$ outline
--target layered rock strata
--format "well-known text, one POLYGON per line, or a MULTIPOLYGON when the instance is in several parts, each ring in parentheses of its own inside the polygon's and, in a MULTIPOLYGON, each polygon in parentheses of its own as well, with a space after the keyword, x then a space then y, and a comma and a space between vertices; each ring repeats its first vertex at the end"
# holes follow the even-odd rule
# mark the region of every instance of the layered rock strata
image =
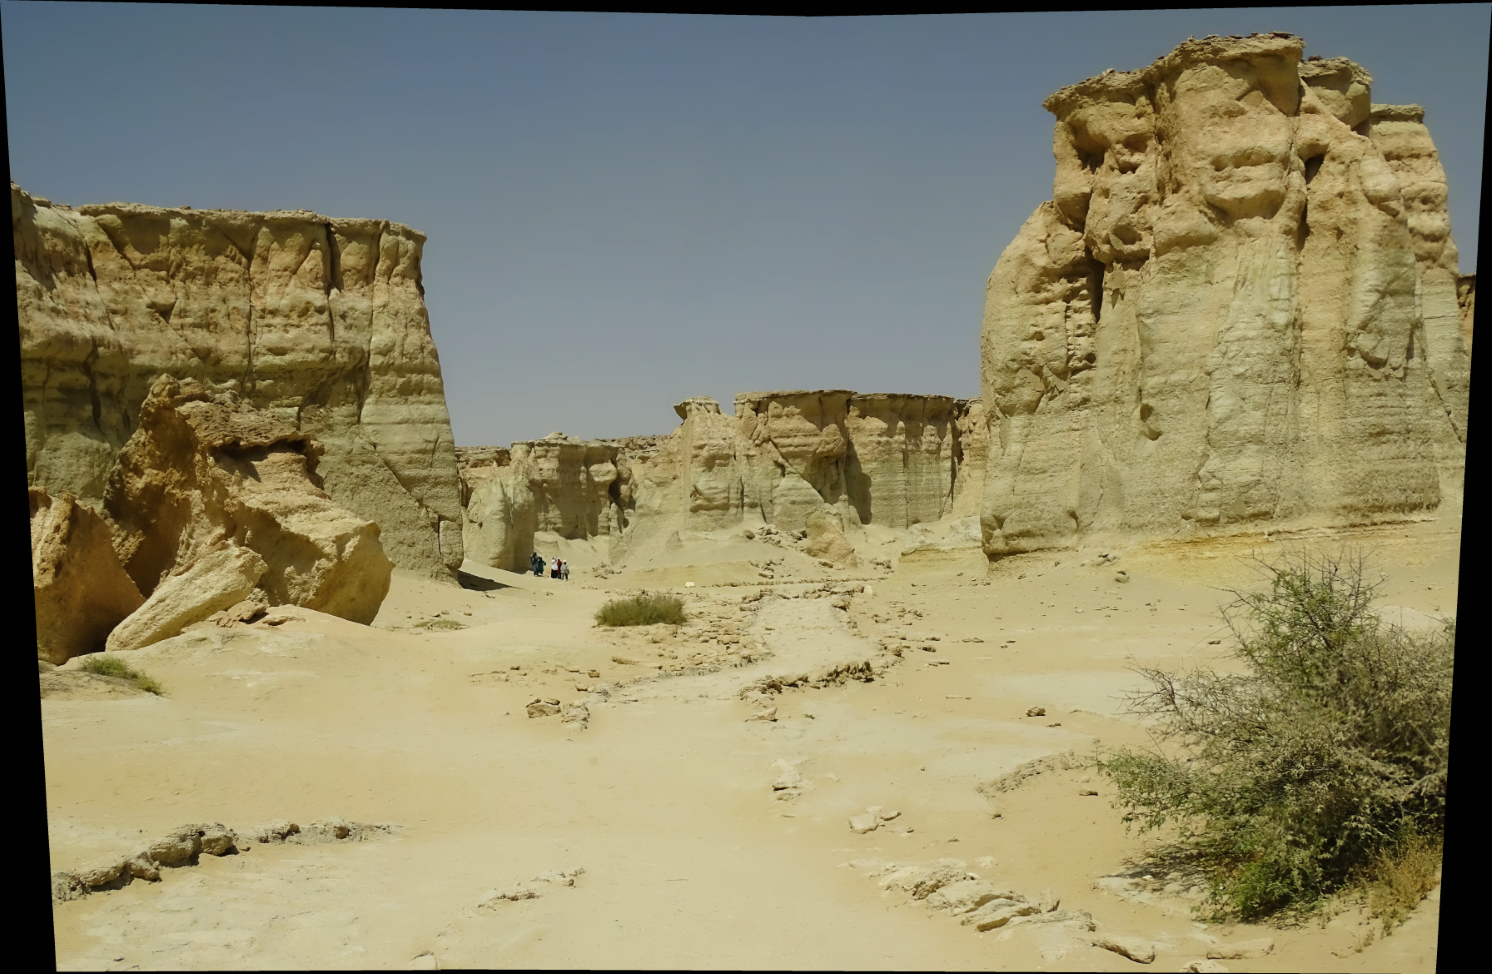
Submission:
POLYGON ((998 261, 988 283, 982 342, 982 378, 990 447, 981 516, 984 549, 991 556, 1058 546, 1104 531, 1189 535, 1268 524, 1359 523, 1429 511, 1461 495, 1469 358, 1446 208, 1445 181, 1418 109, 1372 105, 1368 72, 1344 59, 1301 61, 1303 41, 1288 34, 1190 40, 1144 70, 1100 75, 1051 95, 1043 104, 1056 116, 1054 198, 1036 209, 998 261))
POLYGON ((557 433, 543 439, 516 442, 508 449, 493 447, 460 448, 459 453, 465 511, 464 542, 467 557, 489 566, 515 571, 526 571, 538 533, 571 540, 609 537, 623 529, 624 508, 630 507, 630 481, 626 461, 619 459, 620 447, 609 442, 580 440, 557 433))
POLYGON ((259 213, 160 208, 123 203, 66 208, 11 186, 28 481, 55 495, 65 491, 96 507, 115 456, 138 427, 143 400, 157 376, 197 379, 209 391, 234 393, 325 445, 319 472, 335 502, 382 527, 382 543, 398 566, 437 577, 449 577, 462 561, 459 481, 439 365, 423 300, 420 265, 424 235, 389 221, 332 219, 306 211, 259 213))
POLYGON ((317 467, 323 450, 319 442, 275 416, 251 408, 234 393, 210 394, 200 383, 161 376, 142 404, 135 432, 121 450, 105 487, 104 508, 113 525, 112 546, 145 602, 107 637, 108 650, 133 649, 175 635, 184 627, 249 598, 267 606, 295 604, 365 624, 372 621, 388 591, 393 565, 382 551, 379 526, 338 506, 323 489, 317 467))
POLYGON ((976 517, 987 443, 981 403, 938 396, 870 394, 831 390, 741 394, 735 400, 735 415, 726 415, 713 398, 696 397, 674 407, 682 422, 670 436, 586 442, 558 436, 513 444, 512 450, 490 447, 460 449, 467 515, 466 546, 470 558, 517 572, 526 568, 536 533, 572 539, 605 538, 616 562, 652 544, 676 549, 689 536, 768 525, 781 532, 810 535, 811 554, 842 565, 855 562, 853 545, 844 533, 873 523, 901 530, 955 516, 976 517))

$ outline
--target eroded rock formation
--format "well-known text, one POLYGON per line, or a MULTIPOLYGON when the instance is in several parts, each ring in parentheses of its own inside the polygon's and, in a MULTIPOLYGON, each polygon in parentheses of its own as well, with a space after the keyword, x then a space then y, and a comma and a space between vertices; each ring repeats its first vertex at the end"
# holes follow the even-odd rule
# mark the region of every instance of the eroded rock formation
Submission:
POLYGON ((318 441, 275 416, 249 407, 236 393, 211 394, 197 381, 158 377, 141 406, 134 434, 120 451, 105 488, 104 507, 114 526, 113 547, 145 602, 108 637, 108 649, 133 649, 176 634, 184 627, 251 597, 265 605, 295 604, 362 623, 372 622, 389 587, 392 565, 381 547, 379 526, 342 509, 323 491, 317 467, 323 450, 318 441))
POLYGON ((1056 117, 1054 199, 1037 207, 989 278, 982 342, 982 374, 990 440, 981 522, 985 550, 991 556, 1069 544, 1090 532, 1202 533, 1257 524, 1354 523, 1423 512, 1460 497, 1470 348, 1463 337, 1444 180, 1419 109, 1372 105, 1368 72, 1344 59, 1301 61, 1303 41, 1288 34, 1190 40, 1142 71, 1103 74, 1055 93, 1043 103, 1056 117))
POLYGON ((524 571, 535 548, 536 535, 573 540, 607 537, 622 530, 623 507, 631 502, 625 461, 618 467, 620 446, 606 441, 586 441, 555 433, 544 439, 514 442, 509 449, 489 447, 459 449, 465 513, 464 541, 467 557, 484 564, 513 571, 524 571))
POLYGON ((11 184, 29 484, 98 504, 114 457, 138 427, 142 403, 155 378, 165 374, 198 380, 210 391, 231 391, 325 445, 319 472, 336 503, 382 526, 382 544, 400 567, 447 578, 462 562, 458 475, 439 366, 423 300, 420 265, 424 236, 403 225, 377 220, 336 220, 305 211, 251 213, 111 204, 70 208, 33 197, 11 184))
POLYGON ((113 547, 111 526, 98 514, 67 493, 54 498, 38 487, 29 488, 32 559, 38 657, 58 665, 73 657, 102 650, 112 629, 142 606, 143 599, 135 583, 125 571, 113 547))

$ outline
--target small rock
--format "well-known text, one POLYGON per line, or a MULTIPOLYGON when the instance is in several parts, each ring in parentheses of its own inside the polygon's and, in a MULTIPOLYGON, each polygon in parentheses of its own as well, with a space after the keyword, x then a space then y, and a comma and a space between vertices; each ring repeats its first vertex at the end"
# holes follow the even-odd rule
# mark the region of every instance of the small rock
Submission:
POLYGON ((746 719, 749 721, 764 721, 775 722, 777 719, 777 709, 774 705, 758 711, 746 719))
POLYGON ((1038 906, 1021 902, 1011 903, 1002 899, 989 901, 985 906, 966 915, 960 922, 966 925, 971 925, 981 932, 1002 927, 1014 918, 1028 916, 1038 913, 1038 906))
POLYGON ((1124 583, 1129 581, 1129 577, 1125 571, 1120 570, 1115 572, 1113 577, 1116 582, 1124 583))
POLYGON ((299 825, 283 820, 276 820, 265 824, 252 831, 253 840, 263 843, 274 843, 283 842, 291 835, 301 832, 299 825))
POLYGON ((127 861, 123 859, 110 859, 97 862, 81 870, 77 874, 78 879, 86 886, 95 889, 105 886, 119 879, 120 875, 126 871, 127 861))
POLYGON ((563 706, 561 717, 563 723, 578 723, 584 728, 588 726, 589 712, 588 707, 583 701, 573 701, 563 706))
POLYGON ((151 843, 143 853, 146 857, 162 866, 177 867, 189 865, 201 851, 201 830, 194 826, 182 826, 169 835, 160 838, 151 843))
POLYGON ((984 880, 964 880, 946 885, 928 896, 927 905, 933 909, 945 909, 953 915, 973 912, 996 900, 1003 901, 1003 906, 995 909, 1025 904, 1024 898, 1011 891, 998 888, 984 880))
POLYGON ((1025 715, 1029 717, 1044 716, 1046 715, 1046 711, 1044 707, 1032 707, 1027 710, 1025 715))
POLYGON ((849 820, 849 826, 852 831, 858 834, 868 833, 879 827, 880 821, 874 813, 868 812, 860 815, 852 816, 849 820))
POLYGON ((505 901, 517 901, 537 898, 540 894, 530 886, 522 885, 515 885, 504 889, 492 891, 478 903, 478 907, 489 907, 505 901))
POLYGON ((539 875, 535 880, 574 888, 576 879, 586 871, 580 866, 569 870, 557 871, 547 871, 539 875))
POLYGON ((233 830, 219 824, 214 824, 204 828, 201 840, 201 852, 207 854, 220 857, 237 851, 236 843, 237 835, 233 830))
POLYGON ((1262 957, 1272 952, 1274 944, 1272 939, 1267 937, 1230 944, 1217 944, 1208 948, 1207 955, 1208 959, 1244 959, 1262 957))
POLYGON ((1060 905, 1060 898, 1053 893, 1050 889, 1045 889, 1042 893, 1039 899, 1039 907, 1041 913, 1051 913, 1056 911, 1060 905))
POLYGON ((1083 789, 1079 791, 1079 796, 1098 796, 1098 791, 1091 789, 1083 789))
POLYGON ((595 669, 589 669, 587 676, 594 679, 600 678, 601 675, 599 671, 595 669))
POLYGON ((132 877, 149 881, 159 881, 161 877, 159 867, 153 862, 142 856, 136 856, 128 861, 127 867, 132 877))
POLYGON ((527 713, 530 718, 552 715, 560 713, 559 700, 552 698, 547 699, 537 699, 529 703, 526 707, 527 713))
POLYGON ((52 888, 52 899, 55 904, 80 898, 88 894, 89 888, 76 873, 62 871, 52 872, 51 880, 52 888))
POLYGON ((1198 959, 1190 962, 1180 970, 1184 972, 1195 972, 1195 974, 1228 974, 1229 968, 1211 959, 1198 959))
POLYGON ((898 818, 902 814, 898 811, 891 811, 877 810, 875 813, 878 819, 883 822, 889 822, 898 818))
POLYGON ((1138 963, 1147 964, 1153 962, 1155 955, 1154 945, 1140 938, 1120 935, 1099 935, 1092 940, 1093 945, 1119 954, 1138 963))

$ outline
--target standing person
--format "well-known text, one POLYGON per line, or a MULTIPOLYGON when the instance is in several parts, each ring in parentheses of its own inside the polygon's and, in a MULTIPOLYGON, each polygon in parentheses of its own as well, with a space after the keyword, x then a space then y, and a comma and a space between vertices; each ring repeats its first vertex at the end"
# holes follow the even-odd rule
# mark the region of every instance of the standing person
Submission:
POLYGON ((559 579, 559 569, 560 561, 557 555, 551 562, 550 566, 551 578, 555 579, 559 579))
POLYGON ((561 580, 569 581, 569 569, 570 567, 568 561, 562 559, 560 574, 561 580))
POLYGON ((535 552, 531 553, 530 565, 531 573, 537 577, 542 577, 545 561, 535 552))

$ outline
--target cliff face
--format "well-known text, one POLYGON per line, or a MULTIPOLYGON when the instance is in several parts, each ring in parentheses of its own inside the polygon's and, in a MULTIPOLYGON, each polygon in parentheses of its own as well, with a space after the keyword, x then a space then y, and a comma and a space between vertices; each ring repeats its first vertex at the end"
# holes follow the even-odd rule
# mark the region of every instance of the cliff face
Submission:
POLYGON ((988 444, 981 403, 937 396, 869 394, 832 390, 740 394, 733 416, 724 414, 715 399, 697 396, 674 407, 682 423, 668 436, 585 442, 556 434, 544 440, 516 442, 511 448, 459 448, 466 507, 467 556, 494 567, 524 571, 537 535, 571 539, 606 539, 614 562, 651 547, 675 548, 687 538, 768 525, 786 533, 837 533, 871 524, 902 530, 954 516, 976 516, 988 444))
POLYGON ((619 445, 602 441, 587 441, 555 434, 544 439, 514 442, 509 450, 490 446, 458 449, 465 504, 464 540, 467 557, 489 566, 515 571, 526 571, 537 533, 572 540, 608 537, 621 531, 627 473, 618 470, 619 445))
POLYGON ((460 486, 437 354, 431 338, 420 279, 421 233, 385 220, 333 220, 304 210, 257 213, 160 208, 123 204, 63 208, 11 187, 29 484, 99 504, 113 459, 137 427, 141 403, 160 374, 199 381, 211 392, 233 392, 324 444, 319 471, 334 502, 380 526, 382 546, 397 566, 445 578, 462 563, 460 486))
POLYGON ((765 525, 790 533, 810 531, 821 515, 830 515, 842 531, 873 524, 899 530, 939 521, 962 509, 967 516, 976 513, 985 453, 984 423, 969 420, 982 414, 979 404, 949 397, 859 393, 843 390, 742 393, 735 398, 735 416, 724 415, 716 401, 702 396, 675 406, 683 422, 649 460, 634 459, 629 470, 635 510, 621 539, 620 553, 626 555, 660 538, 672 544, 689 535, 765 525))
POLYGON ((1054 200, 1039 207, 1001 257, 989 280, 982 343, 982 371, 990 450, 981 519, 985 551, 992 555, 1064 545, 1089 532, 1203 533, 1260 523, 1361 522, 1429 510, 1461 493, 1469 364, 1441 171, 1418 109, 1371 106, 1368 72, 1344 59, 1301 63, 1302 40, 1277 34, 1189 41, 1141 72, 1105 74, 1055 93, 1043 104, 1056 116, 1054 200))

